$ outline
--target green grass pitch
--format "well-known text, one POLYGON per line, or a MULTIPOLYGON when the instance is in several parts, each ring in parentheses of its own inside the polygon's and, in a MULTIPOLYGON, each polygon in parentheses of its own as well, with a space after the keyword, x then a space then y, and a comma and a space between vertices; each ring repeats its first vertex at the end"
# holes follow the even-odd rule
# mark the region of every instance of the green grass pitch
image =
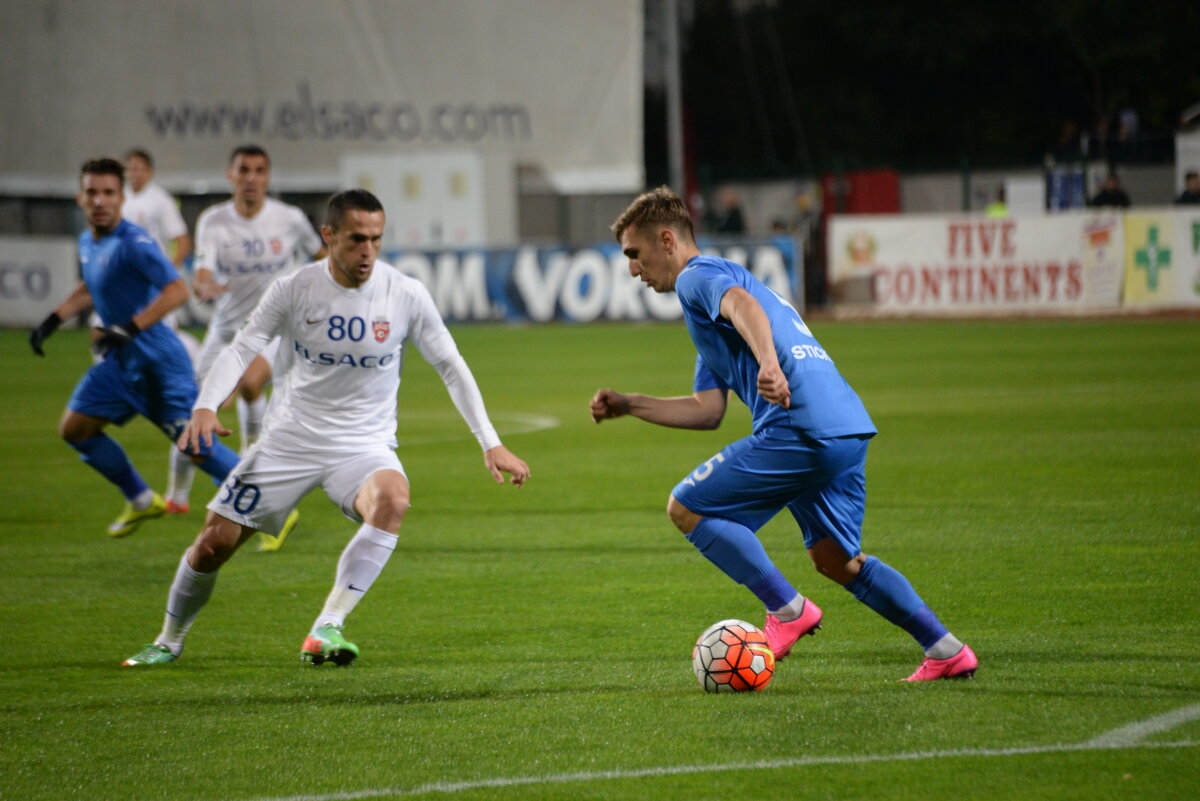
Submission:
MULTIPOLYGON (((462 326, 453 329, 507 445, 530 463, 534 476, 525 489, 495 486, 433 370, 410 356, 400 391, 400 456, 412 480, 413 502, 396 554, 346 629, 363 654, 350 669, 302 667, 298 648, 329 587, 339 552, 355 528, 318 492, 304 501, 299 529, 277 555, 244 550, 227 565, 178 662, 159 669, 122 669, 117 665, 157 634, 174 565, 197 531, 213 487, 198 475, 189 516, 152 522, 124 541, 103 534, 121 499, 56 438, 56 420, 87 360, 82 333, 64 330, 47 342, 47 359, 31 356, 22 331, 2 332, 0 542, 0 798, 29 800, 316 801, 417 797, 469 799, 1195 799, 1200 778, 1200 321, 1135 319, 966 322, 815 322, 815 333, 864 400, 881 432, 869 450, 865 548, 901 569, 952 630, 976 649, 982 664, 975 680, 914 686, 898 683, 921 659, 912 640, 813 572, 790 516, 777 517, 760 533, 777 564, 826 610, 824 631, 802 642, 761 694, 712 696, 701 692, 690 671, 690 644, 707 625, 727 616, 762 621, 754 598, 719 574, 670 525, 663 510, 673 483, 749 427, 739 402, 716 432, 671 431, 629 419, 592 424, 585 405, 598 386, 660 394, 687 394, 694 354, 682 325, 462 326)), ((112 431, 157 489, 165 482, 167 444, 141 420, 112 431)))

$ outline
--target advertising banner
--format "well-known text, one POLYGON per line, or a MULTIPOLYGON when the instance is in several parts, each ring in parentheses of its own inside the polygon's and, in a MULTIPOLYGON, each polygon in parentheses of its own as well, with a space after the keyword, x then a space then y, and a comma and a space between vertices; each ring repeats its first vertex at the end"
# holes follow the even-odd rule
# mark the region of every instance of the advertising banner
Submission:
POLYGON ((1123 305, 1132 308, 1200 308, 1200 206, 1192 211, 1168 209, 1132 212, 1125 214, 1125 236, 1126 258, 1123 305))
MULTIPOLYGON (((427 286, 446 321, 527 320, 534 322, 557 320, 584 322, 599 320, 675 320, 683 315, 674 293, 657 294, 629 273, 628 261, 615 242, 574 250, 550 247, 431 251, 392 251, 381 258, 427 286)), ((728 258, 747 267, 757 278, 795 304, 802 305, 803 299, 796 294, 802 283, 803 268, 798 242, 788 237, 765 237, 718 243, 699 241, 702 250, 728 258)))
POLYGON ((505 156, 513 164, 537 167, 560 192, 630 192, 642 189, 642 3, 637 0, 608 0, 604 2, 435 0, 208 0, 204 2, 5 0, 0 46, 6 79, 0 86, 0 192, 74 191, 75 170, 85 159, 142 146, 155 156, 160 178, 171 190, 194 189, 206 181, 223 190, 223 168, 233 147, 250 141, 267 148, 276 167, 275 188, 326 190, 338 186, 342 154, 472 149, 505 156))
MULTIPOLYGON (((599 320, 651 321, 680 319, 682 312, 674 293, 657 294, 628 272, 628 261, 614 241, 576 250, 559 247, 533 247, 428 251, 400 250, 383 253, 380 258, 422 282, 429 290, 447 322, 477 321, 588 322, 599 320)), ((67 297, 78 281, 76 242, 71 238, 0 237, 0 326, 34 326, 67 297)), ((803 264, 801 243, 789 236, 700 241, 703 252, 718 254, 746 266, 759 280, 802 309, 803 264)), ((179 318, 184 325, 204 324, 209 308, 193 300, 179 318)))
POLYGON ((0 236, 0 326, 32 326, 38 324, 65 299, 78 284, 79 274, 76 241, 69 237, 0 236))
POLYGON ((1123 229, 1119 213, 1104 212, 1004 218, 876 215, 833 216, 828 243, 830 282, 835 296, 843 302, 858 303, 885 314, 949 314, 1066 312, 1118 307, 1124 262, 1123 229))

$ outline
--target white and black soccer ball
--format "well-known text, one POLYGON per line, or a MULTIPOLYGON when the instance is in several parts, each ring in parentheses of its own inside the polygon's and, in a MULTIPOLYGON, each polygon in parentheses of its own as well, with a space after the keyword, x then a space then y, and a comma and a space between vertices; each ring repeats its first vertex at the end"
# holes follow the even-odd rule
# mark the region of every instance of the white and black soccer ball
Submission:
POLYGON ((700 635, 693 649, 693 670, 698 681, 706 692, 741 692, 762 690, 770 681, 774 672, 775 658, 763 632, 747 622, 735 619, 726 619, 713 624, 700 635))

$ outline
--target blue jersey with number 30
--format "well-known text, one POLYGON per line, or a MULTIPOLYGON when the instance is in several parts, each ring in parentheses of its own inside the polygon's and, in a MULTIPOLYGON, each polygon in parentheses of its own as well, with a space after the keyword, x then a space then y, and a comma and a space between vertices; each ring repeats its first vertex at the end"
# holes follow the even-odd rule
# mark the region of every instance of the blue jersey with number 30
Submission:
POLYGON ((740 265, 715 256, 703 255, 692 258, 678 277, 675 287, 689 332, 698 351, 693 389, 732 389, 751 410, 755 432, 770 426, 787 426, 814 438, 873 435, 877 431, 862 403, 788 301, 762 284, 740 265), (757 393, 758 365, 751 349, 729 321, 720 316, 720 303, 725 293, 736 286, 745 290, 760 304, 770 322, 776 351, 791 392, 790 409, 769 403, 757 393))

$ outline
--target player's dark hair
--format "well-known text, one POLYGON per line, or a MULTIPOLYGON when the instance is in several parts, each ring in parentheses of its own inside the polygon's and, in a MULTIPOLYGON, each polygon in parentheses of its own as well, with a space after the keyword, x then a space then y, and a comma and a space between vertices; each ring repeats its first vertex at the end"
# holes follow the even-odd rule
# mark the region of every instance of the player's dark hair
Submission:
POLYGON ((331 231, 338 229, 347 212, 351 210, 357 210, 367 212, 383 211, 382 204, 375 195, 365 189, 350 189, 332 195, 329 200, 325 217, 324 225, 329 227, 331 231))
POLYGON ((1200 177, 1200 171, 1194 170, 1190 170, 1185 173, 1185 180, 1191 180, 1189 179, 1200 177))
POLYGON ((125 161, 135 157, 145 161, 150 168, 154 168, 154 161, 148 151, 139 148, 129 149, 125 155, 125 161))
POLYGON ((668 227, 686 236, 688 240, 694 241, 694 229, 690 214, 681 197, 669 187, 664 185, 644 193, 637 197, 616 220, 610 228, 619 242, 624 231, 630 228, 641 231, 658 226, 668 227))
POLYGON ((239 155, 252 156, 262 156, 266 161, 269 168, 270 165, 270 158, 266 151, 260 146, 253 144, 243 144, 234 148, 229 157, 229 164, 232 165, 239 155))
POLYGON ((80 177, 86 174, 95 174, 100 175, 107 174, 116 176, 119 182, 123 185, 124 181, 124 166, 118 161, 109 157, 103 157, 86 161, 82 166, 80 172, 80 177))

